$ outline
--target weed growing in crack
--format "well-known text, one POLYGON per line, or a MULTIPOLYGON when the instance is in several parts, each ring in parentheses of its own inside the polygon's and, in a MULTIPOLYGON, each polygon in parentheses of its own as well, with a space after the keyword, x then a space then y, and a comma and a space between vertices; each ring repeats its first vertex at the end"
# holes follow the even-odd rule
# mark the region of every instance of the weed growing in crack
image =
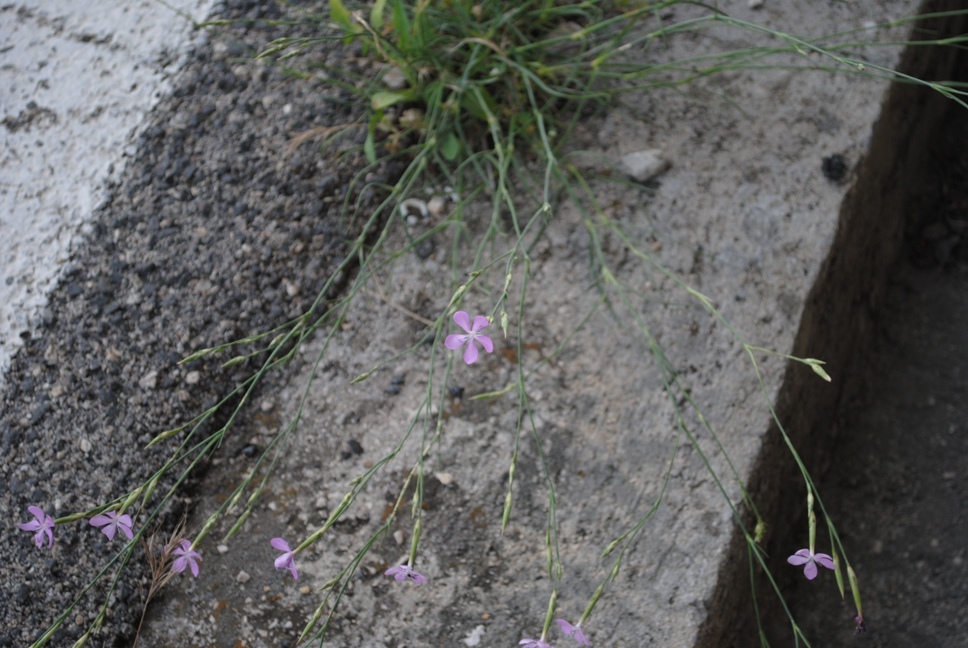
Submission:
MULTIPOLYGON (((591 176, 576 165, 567 144, 577 125, 597 107, 641 89, 678 86, 724 70, 789 66, 835 70, 922 83, 848 53, 871 45, 856 31, 809 40, 733 18, 702 3, 675 0, 653 3, 594 0, 571 4, 541 0, 508 3, 459 0, 378 0, 367 8, 351 9, 339 0, 329 0, 329 16, 305 16, 306 24, 319 33, 271 42, 261 56, 291 62, 321 39, 340 39, 359 45, 373 75, 352 75, 335 66, 299 71, 305 76, 324 74, 329 82, 366 100, 369 110, 364 122, 308 132, 293 144, 356 130, 363 134, 360 152, 367 163, 346 195, 345 213, 359 222, 349 254, 328 277, 307 313, 270 331, 199 351, 183 361, 236 351, 224 364, 260 363, 250 378, 191 421, 156 436, 151 445, 177 439, 170 458, 146 483, 95 509, 54 519, 32 503, 33 520, 19 525, 40 549, 53 546, 55 526, 87 518, 112 541, 118 530, 128 541, 88 587, 116 566, 112 592, 145 531, 192 473, 220 448, 267 373, 284 367, 312 342, 317 351, 295 412, 232 492, 207 517, 193 541, 174 537, 158 558, 149 539, 145 545, 152 576, 145 604, 177 573, 205 569, 197 549, 218 528, 227 544, 255 512, 300 423, 311 388, 356 302, 372 294, 425 325, 420 340, 366 369, 351 382, 359 383, 411 355, 426 363, 426 386, 393 448, 356 477, 322 524, 293 546, 280 536, 265 541, 279 553, 272 566, 298 577, 296 557, 325 538, 381 472, 404 464, 402 483, 382 519, 342 568, 318 590, 325 593, 297 642, 323 641, 343 599, 371 550, 388 538, 409 506, 410 544, 405 563, 379 569, 396 582, 432 586, 438 575, 420 566, 422 534, 440 533, 425 521, 425 486, 448 424, 447 403, 458 370, 476 371, 495 350, 494 340, 481 332, 496 321, 514 366, 507 383, 470 396, 473 401, 508 401, 514 419, 500 527, 503 533, 511 523, 523 447, 530 438, 547 499, 544 544, 548 602, 538 639, 522 639, 520 645, 545 648, 555 622, 562 634, 585 646, 595 632, 588 624, 640 535, 665 500, 677 458, 686 446, 695 452, 745 539, 757 616, 756 577, 763 573, 784 607, 782 590, 770 573, 762 545, 766 524, 720 437, 644 314, 645 295, 613 258, 616 247, 638 264, 637 271, 661 279, 673 295, 700 307, 732 337, 746 355, 773 422, 796 463, 807 490, 809 545, 788 558, 813 580, 818 565, 833 570, 841 596, 845 595, 844 572, 855 600, 857 630, 865 628, 856 575, 810 475, 776 411, 756 354, 773 354, 805 365, 829 382, 820 360, 783 355, 750 344, 727 320, 716 303, 662 264, 634 227, 611 216, 597 198, 597 188, 611 179, 591 176), (634 522, 617 531, 600 555, 612 562, 575 623, 559 617, 558 599, 565 586, 557 485, 534 409, 533 380, 575 348, 572 340, 602 313, 611 317, 618 338, 633 352, 651 359, 675 422, 657 493, 634 522), (542 261, 536 250, 550 224, 567 206, 575 211, 587 240, 589 267, 587 292, 596 296, 587 312, 566 322, 567 335, 537 360, 529 359, 531 283, 542 261), (447 278, 427 316, 398 305, 383 289, 405 258, 436 237, 449 239, 447 278), (723 28, 741 30, 767 39, 766 44, 663 63, 653 50, 667 39, 723 28), (397 159, 406 163, 392 187, 368 184, 368 173, 397 159), (822 511, 832 554, 816 552, 816 505, 822 511), (427 186, 443 187, 434 206, 420 197, 427 186), (799 63, 769 63, 769 56, 801 56, 799 63), (331 297, 342 277, 353 276, 343 295, 331 297), (688 17, 668 21, 665 11, 681 7, 688 17), (230 414, 213 432, 208 427, 224 409, 230 414), (375 208, 367 209, 363 195, 378 196, 375 208), (451 318, 460 329, 447 336, 451 318), (725 474, 711 457, 725 460, 725 474)), ((44 645, 69 616, 76 601, 32 645, 44 645)), ((965 91, 936 83, 925 84, 962 104, 965 91)), ((82 644, 100 628, 108 602, 77 644, 82 644)), ((791 615, 790 622, 797 640, 810 645, 791 615)))

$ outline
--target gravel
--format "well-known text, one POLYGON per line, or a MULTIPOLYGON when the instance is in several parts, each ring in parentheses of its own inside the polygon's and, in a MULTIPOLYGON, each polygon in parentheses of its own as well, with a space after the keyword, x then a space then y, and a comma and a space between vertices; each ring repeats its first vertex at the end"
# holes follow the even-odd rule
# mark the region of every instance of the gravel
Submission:
MULTIPOLYGON (((219 30, 218 37, 194 50, 171 99, 164 101, 134 147, 134 157, 77 243, 85 253, 64 266, 61 281, 51 294, 45 325, 36 336, 23 335, 23 349, 12 362, 0 412, 0 511, 4 520, 0 553, 0 645, 23 645, 51 623, 118 547, 80 523, 58 526, 54 549, 38 552, 13 522, 27 521, 26 504, 36 504, 55 517, 87 509, 145 482, 168 451, 162 448, 143 449, 153 435, 184 422, 225 393, 252 370, 248 363, 229 371, 218 371, 219 359, 177 363, 192 351, 261 331, 304 312, 347 250, 346 240, 356 235, 353 222, 337 219, 341 201, 360 160, 351 153, 337 159, 322 157, 312 143, 290 150, 290 139, 312 128, 353 122, 358 110, 346 95, 342 104, 320 100, 317 84, 294 80, 270 65, 240 64, 270 38, 265 20, 283 15, 277 4, 232 1, 222 8, 222 16, 247 20, 219 30)), ((92 645, 124 645, 141 613, 139 566, 125 569, 103 628, 92 645)), ((78 637, 95 618, 106 591, 103 582, 82 598, 52 642, 58 646, 78 637)), ((168 506, 165 527, 176 520, 182 505, 177 499, 168 506)), ((319 56, 343 57, 339 50, 320 49, 319 56)))

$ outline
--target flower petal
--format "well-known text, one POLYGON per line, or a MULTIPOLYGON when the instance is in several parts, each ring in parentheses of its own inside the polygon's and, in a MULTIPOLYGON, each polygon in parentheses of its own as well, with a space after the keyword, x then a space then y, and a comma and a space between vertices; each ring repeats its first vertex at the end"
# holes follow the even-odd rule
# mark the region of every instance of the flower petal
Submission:
POLYGON ((801 565, 811 560, 811 556, 808 549, 801 549, 794 554, 787 558, 787 562, 792 565, 801 565))
POLYGON ((108 515, 104 514, 100 514, 91 518, 89 522, 92 526, 100 527, 111 523, 113 518, 108 515))
POLYGON ((454 314, 453 318, 455 322, 459 326, 466 332, 471 332, 469 314, 463 311, 458 311, 454 314))
POLYGON ((488 353, 492 353, 494 349, 494 346, 491 338, 485 335, 477 335, 476 340, 480 342, 483 347, 488 353))
POLYGON ((470 332, 476 332, 488 327, 490 323, 486 317, 480 315, 475 317, 473 325, 470 332))
POLYGON ((172 564, 172 570, 179 573, 184 572, 189 562, 187 556, 180 556, 174 560, 172 564))
POLYGON ((467 365, 473 364, 478 358, 479 353, 476 344, 472 341, 467 344, 463 359, 467 365))
POLYGON ((817 575, 818 570, 815 562, 812 560, 805 564, 804 569, 804 574, 808 580, 813 580, 817 575))
POLYGON ((272 547, 280 551, 286 552, 290 552, 290 547, 287 541, 280 537, 271 539, 270 543, 272 547))
POLYGON ((36 506, 28 506, 27 509, 30 514, 37 518, 38 522, 43 522, 47 516, 45 512, 40 508, 36 506))
POLYGON ((814 555, 814 560, 821 565, 826 568, 831 570, 835 569, 835 565, 831 556, 827 554, 822 553, 818 553, 814 555))
POLYGON ((453 334, 446 337, 444 343, 445 347, 452 350, 458 349, 466 343, 469 335, 459 334, 453 334))
POLYGON ((132 529, 133 522, 130 516, 125 514, 118 517, 118 525, 121 530, 129 540, 132 540, 134 536, 132 529))
POLYGON ((423 575, 415 571, 411 571, 411 572, 408 576, 415 584, 419 585, 427 582, 427 578, 423 575))

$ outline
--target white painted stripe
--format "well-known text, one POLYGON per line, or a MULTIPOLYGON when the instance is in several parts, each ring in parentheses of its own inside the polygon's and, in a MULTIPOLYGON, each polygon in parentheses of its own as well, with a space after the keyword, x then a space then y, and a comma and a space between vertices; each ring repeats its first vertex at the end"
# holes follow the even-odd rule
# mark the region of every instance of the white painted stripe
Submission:
POLYGON ((0 8, 0 246, 0 386, 23 331, 36 326, 50 291, 91 215, 103 199, 106 184, 118 178, 131 144, 149 112, 172 88, 171 81, 194 42, 204 34, 193 30, 192 21, 207 18, 214 2, 210 0, 96 0, 38 0, 0 8))

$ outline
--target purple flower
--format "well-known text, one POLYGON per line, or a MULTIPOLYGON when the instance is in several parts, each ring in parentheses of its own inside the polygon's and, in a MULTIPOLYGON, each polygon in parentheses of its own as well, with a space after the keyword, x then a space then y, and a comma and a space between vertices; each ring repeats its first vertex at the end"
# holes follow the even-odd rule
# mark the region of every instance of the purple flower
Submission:
POLYGON ((787 559, 788 563, 798 566, 804 564, 804 573, 808 580, 813 580, 817 575, 818 571, 816 565, 819 564, 824 567, 831 570, 835 569, 835 565, 831 556, 823 553, 814 554, 808 549, 801 549, 787 559))
POLYGON ((199 573, 199 564, 202 560, 200 554, 193 550, 190 543, 187 539, 183 539, 178 542, 179 547, 175 548, 172 553, 176 557, 172 565, 172 570, 179 573, 184 572, 186 568, 190 568, 193 577, 197 578, 199 573))
POLYGON ((286 540, 282 538, 275 538, 270 541, 272 547, 285 553, 276 558, 274 564, 276 569, 281 569, 288 568, 294 579, 298 579, 298 573, 294 558, 295 552, 291 550, 286 540))
POLYGON ((428 579, 423 575, 416 572, 408 565, 400 565, 386 570, 385 575, 394 577, 395 581, 402 582, 408 579, 419 585, 425 583, 428 579))
POLYGON ((119 528, 129 540, 133 539, 132 524, 132 520, 130 516, 125 514, 119 516, 116 511, 108 511, 107 513, 97 515, 91 518, 90 523, 92 526, 101 527, 101 531, 106 535, 109 540, 113 540, 115 533, 119 528))
POLYGON ((579 625, 573 625, 565 619, 557 619, 556 621, 559 625, 563 633, 567 636, 571 636, 581 645, 590 645, 590 642, 587 638, 579 625))
POLYGON ((21 523, 18 525, 21 530, 30 531, 37 531, 33 538, 37 548, 42 548, 45 542, 44 538, 45 534, 50 547, 53 547, 53 531, 55 524, 54 519, 37 506, 28 506, 27 510, 35 519, 26 523, 21 523))
POLYGON ((463 358, 466 364, 473 364, 478 358, 477 342, 489 353, 493 353, 493 342, 489 337, 480 333, 481 330, 489 326, 489 321, 484 316, 476 316, 472 327, 467 312, 459 311, 452 316, 454 320, 467 334, 453 334, 446 337, 444 344, 448 349, 455 350, 466 344, 467 346, 463 358))
POLYGON ((528 638, 520 640, 519 645, 523 646, 526 648, 554 648, 554 647, 542 640, 539 640, 528 638))

